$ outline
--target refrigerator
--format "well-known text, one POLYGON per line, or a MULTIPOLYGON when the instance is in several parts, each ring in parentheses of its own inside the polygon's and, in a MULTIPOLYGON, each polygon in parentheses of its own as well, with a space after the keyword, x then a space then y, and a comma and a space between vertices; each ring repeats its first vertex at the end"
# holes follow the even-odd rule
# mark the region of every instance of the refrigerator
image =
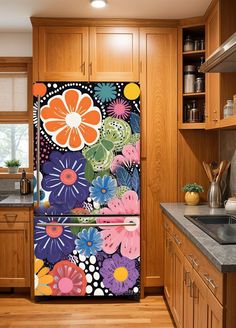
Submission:
POLYGON ((34 297, 55 296, 121 296, 139 298, 140 292, 140 88, 139 83, 129 82, 42 82, 33 84, 34 167, 34 297))

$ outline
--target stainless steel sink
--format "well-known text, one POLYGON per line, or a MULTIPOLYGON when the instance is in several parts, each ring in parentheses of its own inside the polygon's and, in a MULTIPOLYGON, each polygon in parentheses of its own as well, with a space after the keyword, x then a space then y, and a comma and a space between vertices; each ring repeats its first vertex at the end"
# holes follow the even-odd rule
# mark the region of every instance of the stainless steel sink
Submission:
POLYGON ((227 215, 206 215, 202 216, 185 216, 185 217, 196 225, 219 243, 222 244, 236 244, 236 218, 235 216, 227 215))
POLYGON ((9 195, 1 195, 0 193, 0 201, 1 201, 7 198, 9 195))

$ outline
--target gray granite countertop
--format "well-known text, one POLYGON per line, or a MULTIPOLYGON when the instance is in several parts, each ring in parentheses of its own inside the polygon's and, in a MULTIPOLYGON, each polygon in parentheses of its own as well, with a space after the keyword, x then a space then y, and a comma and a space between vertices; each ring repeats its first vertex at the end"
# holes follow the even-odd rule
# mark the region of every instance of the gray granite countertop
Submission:
POLYGON ((33 204, 33 196, 32 194, 26 195, 22 195, 14 193, 12 193, 0 192, 0 207, 31 207, 33 204), (1 198, 6 197, 3 199, 1 198))
POLYGON ((214 265, 219 271, 224 272, 236 272, 236 244, 232 245, 221 245, 209 236, 194 224, 183 216, 188 215, 221 215, 226 213, 224 208, 214 209, 209 208, 207 205, 189 206, 182 203, 162 203, 161 207, 167 215, 180 229, 200 250, 214 265))

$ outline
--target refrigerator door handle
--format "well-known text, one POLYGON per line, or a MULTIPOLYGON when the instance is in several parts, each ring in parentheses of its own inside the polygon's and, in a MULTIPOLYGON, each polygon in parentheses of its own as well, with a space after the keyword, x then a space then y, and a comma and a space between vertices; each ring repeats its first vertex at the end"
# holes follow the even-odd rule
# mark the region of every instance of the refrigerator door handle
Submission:
POLYGON ((100 223, 102 224, 96 223, 59 223, 53 222, 55 223, 37 223, 37 226, 45 227, 50 226, 58 226, 75 227, 106 227, 127 226, 136 226, 136 224, 135 222, 117 223, 100 223))
POLYGON ((40 205, 40 180, 39 182, 40 176, 40 141, 40 108, 41 110, 40 104, 40 100, 41 98, 39 94, 37 98, 38 103, 37 120, 38 121, 37 128, 37 168, 36 166, 37 172, 37 207, 41 206, 40 205))

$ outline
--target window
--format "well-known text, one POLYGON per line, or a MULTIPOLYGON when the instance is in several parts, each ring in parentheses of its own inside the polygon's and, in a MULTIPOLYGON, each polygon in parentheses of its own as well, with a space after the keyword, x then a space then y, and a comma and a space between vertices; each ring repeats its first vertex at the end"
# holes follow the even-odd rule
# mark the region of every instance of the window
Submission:
POLYGON ((31 172, 33 171, 32 162, 33 164, 32 145, 32 109, 30 111, 32 98, 31 91, 31 58, 17 58, 13 57, 5 58, 0 57, 0 173, 8 172, 5 166, 5 160, 18 159, 21 163, 21 168, 24 168, 31 172))
POLYGON ((0 158, 0 167, 4 167, 4 161, 12 159, 19 159, 21 163, 21 167, 25 168, 29 167, 29 154, 28 150, 29 140, 29 128, 28 124, 0 124, 0 151, 1 155, 0 158))

